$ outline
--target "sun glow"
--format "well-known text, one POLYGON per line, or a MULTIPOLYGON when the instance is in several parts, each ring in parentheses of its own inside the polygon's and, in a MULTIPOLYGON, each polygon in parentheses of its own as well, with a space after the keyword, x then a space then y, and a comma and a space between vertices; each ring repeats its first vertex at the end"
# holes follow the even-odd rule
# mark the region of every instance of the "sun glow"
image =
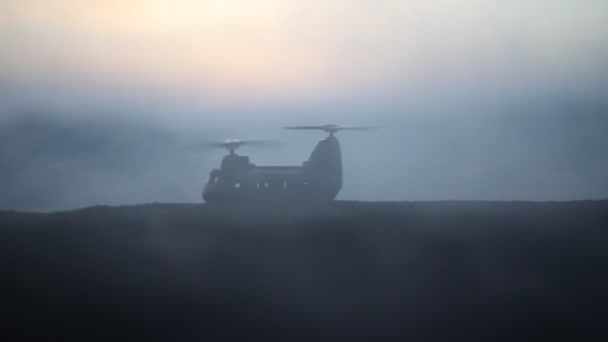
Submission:
POLYGON ((14 2, 10 14, 13 26, 30 28, 24 40, 21 36, 21 47, 13 51, 12 62, 21 65, 13 70, 35 70, 42 57, 49 59, 57 58, 54 64, 64 72, 123 82, 135 82, 140 80, 184 88, 198 86, 205 97, 252 96, 274 93, 304 92, 319 88, 326 81, 328 62, 327 55, 302 41, 295 30, 293 6, 286 6, 280 0, 214 0, 103 1, 77 2, 64 0, 49 2, 27 1, 14 2), (49 57, 34 53, 42 44, 64 52, 59 57, 45 50, 49 57))
POLYGON ((521 0, 514 0, 518 5, 497 0, 412 1, 388 0, 374 3, 361 0, 85 0, 1 0, 0 5, 0 78, 31 84, 48 84, 67 79, 73 83, 127 85, 133 89, 153 87, 175 93, 187 93, 200 97, 202 102, 238 102, 243 99, 258 98, 287 99, 305 97, 315 101, 321 97, 337 98, 341 96, 354 98, 353 94, 392 94, 394 88, 402 92, 438 85, 459 90, 484 84, 516 85, 534 81, 545 83, 597 74, 597 70, 605 70, 606 2, 583 0, 584 6, 578 2, 556 1, 549 5, 521 0))

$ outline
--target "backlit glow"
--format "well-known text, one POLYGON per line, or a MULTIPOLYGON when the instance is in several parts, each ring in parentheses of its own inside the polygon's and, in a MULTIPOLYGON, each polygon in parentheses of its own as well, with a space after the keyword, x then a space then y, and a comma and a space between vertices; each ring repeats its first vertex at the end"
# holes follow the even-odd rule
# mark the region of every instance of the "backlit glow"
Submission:
POLYGON ((148 87, 179 93, 188 93, 204 102, 237 102, 245 104, 252 98, 278 99, 331 97, 355 91, 364 94, 374 94, 398 85, 416 88, 429 83, 453 84, 460 89, 490 80, 493 84, 514 84, 586 77, 604 69, 608 26, 608 2, 592 0, 572 1, 503 1, 479 0, 413 1, 313 0, 308 1, 270 0, 3 0, 0 4, 0 77, 5 81, 58 86, 101 84, 131 88, 148 87))

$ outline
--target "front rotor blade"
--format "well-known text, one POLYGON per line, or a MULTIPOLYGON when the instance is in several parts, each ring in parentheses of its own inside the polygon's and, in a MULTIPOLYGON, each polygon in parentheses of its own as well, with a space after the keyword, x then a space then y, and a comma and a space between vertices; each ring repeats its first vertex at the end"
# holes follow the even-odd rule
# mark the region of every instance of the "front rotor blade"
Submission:
POLYGON ((191 149, 203 149, 218 148, 235 149, 239 147, 244 145, 264 147, 274 147, 283 145, 283 143, 279 141, 273 140, 263 140, 259 139, 255 140, 248 140, 230 139, 225 141, 215 142, 200 142, 184 146, 182 148, 191 149))
POLYGON ((270 147, 281 146, 285 144, 281 141, 275 140, 257 139, 255 140, 245 140, 239 141, 239 144, 242 145, 259 146, 266 147, 270 147))
POLYGON ((337 127, 338 130, 343 130, 360 131, 366 131, 373 130, 377 129, 377 127, 369 126, 348 126, 344 127, 337 127))

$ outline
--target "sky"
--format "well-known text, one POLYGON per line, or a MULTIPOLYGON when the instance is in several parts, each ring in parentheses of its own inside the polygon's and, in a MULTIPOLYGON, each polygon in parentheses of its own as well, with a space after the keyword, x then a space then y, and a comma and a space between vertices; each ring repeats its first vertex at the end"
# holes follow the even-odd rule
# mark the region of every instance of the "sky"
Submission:
MULTIPOLYGON (((608 197, 604 129, 608 129, 608 2, 601 0, 511 0, 415 0, 407 1, 329 0, 198 0, 0 0, 0 124, 7 133, 23 128, 23 120, 38 127, 5 142, 3 165, 15 173, 10 179, 16 195, 36 177, 16 167, 15 154, 43 172, 50 165, 35 150, 25 149, 40 137, 27 137, 41 130, 76 130, 93 126, 103 141, 117 141, 113 134, 121 130, 146 131, 146 140, 158 133, 180 142, 198 138, 261 137, 280 138, 292 143, 279 152, 253 151, 261 162, 280 164, 302 162, 321 135, 289 135, 276 129, 289 124, 363 124, 383 127, 376 133, 342 136, 346 171, 343 198, 369 200, 498 199, 562 200, 608 197), (373 165, 373 172, 361 172, 365 165, 373 165)), ((168 174, 190 181, 209 171, 220 154, 183 157, 201 159, 198 163, 171 170, 153 177, 143 188, 161 187, 168 174)), ((196 184, 173 186, 172 195, 150 190, 124 201, 194 201, 199 194, 189 188, 200 189, 200 178, 196 184)), ((111 174, 120 173, 126 182, 133 170, 157 173, 160 166, 148 160, 144 171, 132 164, 111 174)), ((99 181, 90 170, 64 166, 65 172, 86 178, 85 185, 99 181)), ((113 204, 128 197, 119 191, 109 193, 98 201, 113 204)), ((61 163, 84 163, 79 155, 65 155, 55 152, 61 163)), ((89 205, 91 201, 71 200, 63 206, 89 205)), ((0 203, 10 208, 17 205, 10 197, 0 203)), ((70 144, 92 147, 73 137, 70 144)), ((177 154, 156 150, 157 157, 177 154)), ((27 195, 19 206, 29 207, 27 195)))

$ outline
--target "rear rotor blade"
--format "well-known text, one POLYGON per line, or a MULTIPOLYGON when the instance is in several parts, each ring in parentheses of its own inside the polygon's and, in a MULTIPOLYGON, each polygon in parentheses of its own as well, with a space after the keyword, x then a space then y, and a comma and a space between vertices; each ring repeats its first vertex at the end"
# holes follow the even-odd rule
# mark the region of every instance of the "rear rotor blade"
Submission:
POLYGON ((290 126, 284 127, 284 129, 297 130, 322 130, 326 132, 333 133, 343 130, 357 131, 361 131, 372 130, 376 128, 371 126, 340 126, 333 124, 327 124, 329 125, 313 126, 290 126))
POLYGON ((324 130, 328 128, 328 125, 324 125, 326 126, 291 126, 283 127, 284 129, 297 130, 324 130))

